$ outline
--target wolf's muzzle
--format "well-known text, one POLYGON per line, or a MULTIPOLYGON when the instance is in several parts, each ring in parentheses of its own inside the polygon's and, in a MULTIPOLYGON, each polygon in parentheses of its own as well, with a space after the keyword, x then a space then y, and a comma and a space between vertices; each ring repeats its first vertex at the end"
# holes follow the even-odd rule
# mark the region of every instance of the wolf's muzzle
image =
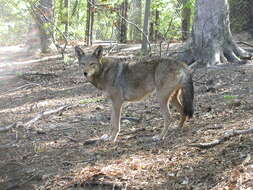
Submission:
POLYGON ((86 72, 85 72, 83 73, 86 78, 88 73, 86 72))

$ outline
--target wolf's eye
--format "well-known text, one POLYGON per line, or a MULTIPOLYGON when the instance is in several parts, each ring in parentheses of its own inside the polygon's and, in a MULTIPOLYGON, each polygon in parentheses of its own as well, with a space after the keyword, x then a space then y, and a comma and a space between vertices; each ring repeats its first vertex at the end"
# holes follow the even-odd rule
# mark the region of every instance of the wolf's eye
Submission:
POLYGON ((90 66, 92 66, 96 64, 97 63, 90 63, 90 66))

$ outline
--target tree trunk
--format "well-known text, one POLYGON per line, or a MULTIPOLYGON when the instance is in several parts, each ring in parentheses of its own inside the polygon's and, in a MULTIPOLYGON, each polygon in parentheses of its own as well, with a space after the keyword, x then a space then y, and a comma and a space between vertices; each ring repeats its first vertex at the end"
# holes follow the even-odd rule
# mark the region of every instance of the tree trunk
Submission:
MULTIPOLYGON (((126 43, 127 39, 127 24, 126 20, 125 20, 122 18, 120 18, 120 28, 119 41, 122 43, 126 43)), ((120 8, 120 15, 126 19, 127 19, 128 2, 127 0, 124 0, 121 5, 120 8)))
POLYGON ((64 31, 66 38, 68 36, 68 32, 69 20, 69 0, 64 0, 64 17, 65 31, 64 31))
POLYGON ((159 25, 159 16, 160 14, 158 10, 156 8, 155 15, 155 42, 157 43, 159 37, 159 33, 158 29, 159 25))
POLYGON ((190 26, 191 22, 190 24, 191 18, 191 9, 188 5, 189 2, 190 4, 190 0, 182 0, 183 5, 182 14, 182 38, 183 40, 187 40, 189 38, 190 34, 190 26))
MULTIPOLYGON (((137 25, 137 26, 141 27, 142 15, 142 4, 141 0, 132 0, 131 13, 130 12, 131 16, 131 21, 137 25)), ((131 24, 129 28, 130 32, 130 39, 136 42, 140 42, 141 40, 141 35, 140 31, 137 30, 135 26, 132 25, 131 24)))
POLYGON ((40 48, 42 53, 45 53, 49 51, 49 47, 51 43, 51 39, 50 35, 49 30, 46 24, 47 24, 47 22, 43 17, 43 15, 47 17, 50 20, 52 20, 53 16, 53 4, 52 0, 40 0, 40 4, 38 8, 40 9, 42 15, 41 16, 39 12, 35 17, 35 19, 37 23, 39 29, 40 37, 40 48))
POLYGON ((144 54, 147 53, 148 38, 149 36, 149 20, 150 14, 151 0, 146 0, 145 9, 144 20, 143 29, 143 33, 146 35, 143 35, 142 40, 142 51, 144 54))
POLYGON ((94 5, 95 1, 93 0, 87 0, 87 12, 86 29, 86 42, 87 46, 93 45, 92 44, 93 35, 93 31, 94 15, 94 5))
POLYGON ((191 47, 193 51, 194 58, 204 66, 206 65, 209 66, 229 61, 236 63, 242 63, 241 58, 250 58, 251 54, 247 52, 238 46, 233 39, 230 29, 229 14, 229 6, 227 0, 196 0, 196 11, 195 22, 193 26, 192 41, 191 47))
POLYGON ((250 27, 250 31, 252 36, 253 36, 253 1, 252 0, 249 2, 250 14, 250 24, 249 22, 250 27))

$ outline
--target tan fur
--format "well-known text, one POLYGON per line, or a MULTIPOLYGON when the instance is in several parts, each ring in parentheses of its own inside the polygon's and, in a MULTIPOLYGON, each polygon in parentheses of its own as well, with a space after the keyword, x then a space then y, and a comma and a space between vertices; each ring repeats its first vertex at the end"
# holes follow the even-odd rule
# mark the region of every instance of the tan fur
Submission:
POLYGON ((169 111, 167 105, 169 102, 175 105, 182 117, 179 126, 182 127, 187 119, 187 116, 184 112, 183 105, 180 99, 182 91, 183 85, 190 76, 190 72, 186 65, 180 62, 166 58, 157 57, 145 59, 141 61, 132 63, 121 63, 120 59, 108 59, 102 56, 103 47, 99 46, 92 55, 85 55, 83 51, 78 47, 76 47, 76 53, 83 72, 89 82, 99 89, 105 92, 112 101, 112 112, 111 119, 112 129, 110 133, 110 140, 115 142, 120 131, 120 121, 122 106, 123 103, 129 101, 131 102, 140 100, 148 94, 156 90, 158 99, 160 104, 164 119, 164 127, 160 135, 156 139, 162 139, 166 136, 168 131, 169 111))

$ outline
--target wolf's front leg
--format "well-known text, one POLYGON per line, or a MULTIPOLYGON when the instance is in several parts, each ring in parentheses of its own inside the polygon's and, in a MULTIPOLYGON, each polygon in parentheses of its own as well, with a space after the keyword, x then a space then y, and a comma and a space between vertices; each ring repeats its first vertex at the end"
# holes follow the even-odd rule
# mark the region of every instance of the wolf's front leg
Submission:
POLYGON ((117 98, 113 99, 112 100, 112 105, 111 122, 111 128, 109 132, 109 134, 103 134, 105 135, 101 136, 101 140, 103 140, 107 141, 107 140, 115 142, 116 141, 120 131, 120 124, 121 112, 123 101, 117 98))
POLYGON ((110 134, 110 140, 113 140, 111 141, 116 142, 118 136, 120 131, 120 123, 121 113, 123 101, 119 99, 115 98, 117 99, 112 99, 112 111, 111 120, 112 130, 110 134))

